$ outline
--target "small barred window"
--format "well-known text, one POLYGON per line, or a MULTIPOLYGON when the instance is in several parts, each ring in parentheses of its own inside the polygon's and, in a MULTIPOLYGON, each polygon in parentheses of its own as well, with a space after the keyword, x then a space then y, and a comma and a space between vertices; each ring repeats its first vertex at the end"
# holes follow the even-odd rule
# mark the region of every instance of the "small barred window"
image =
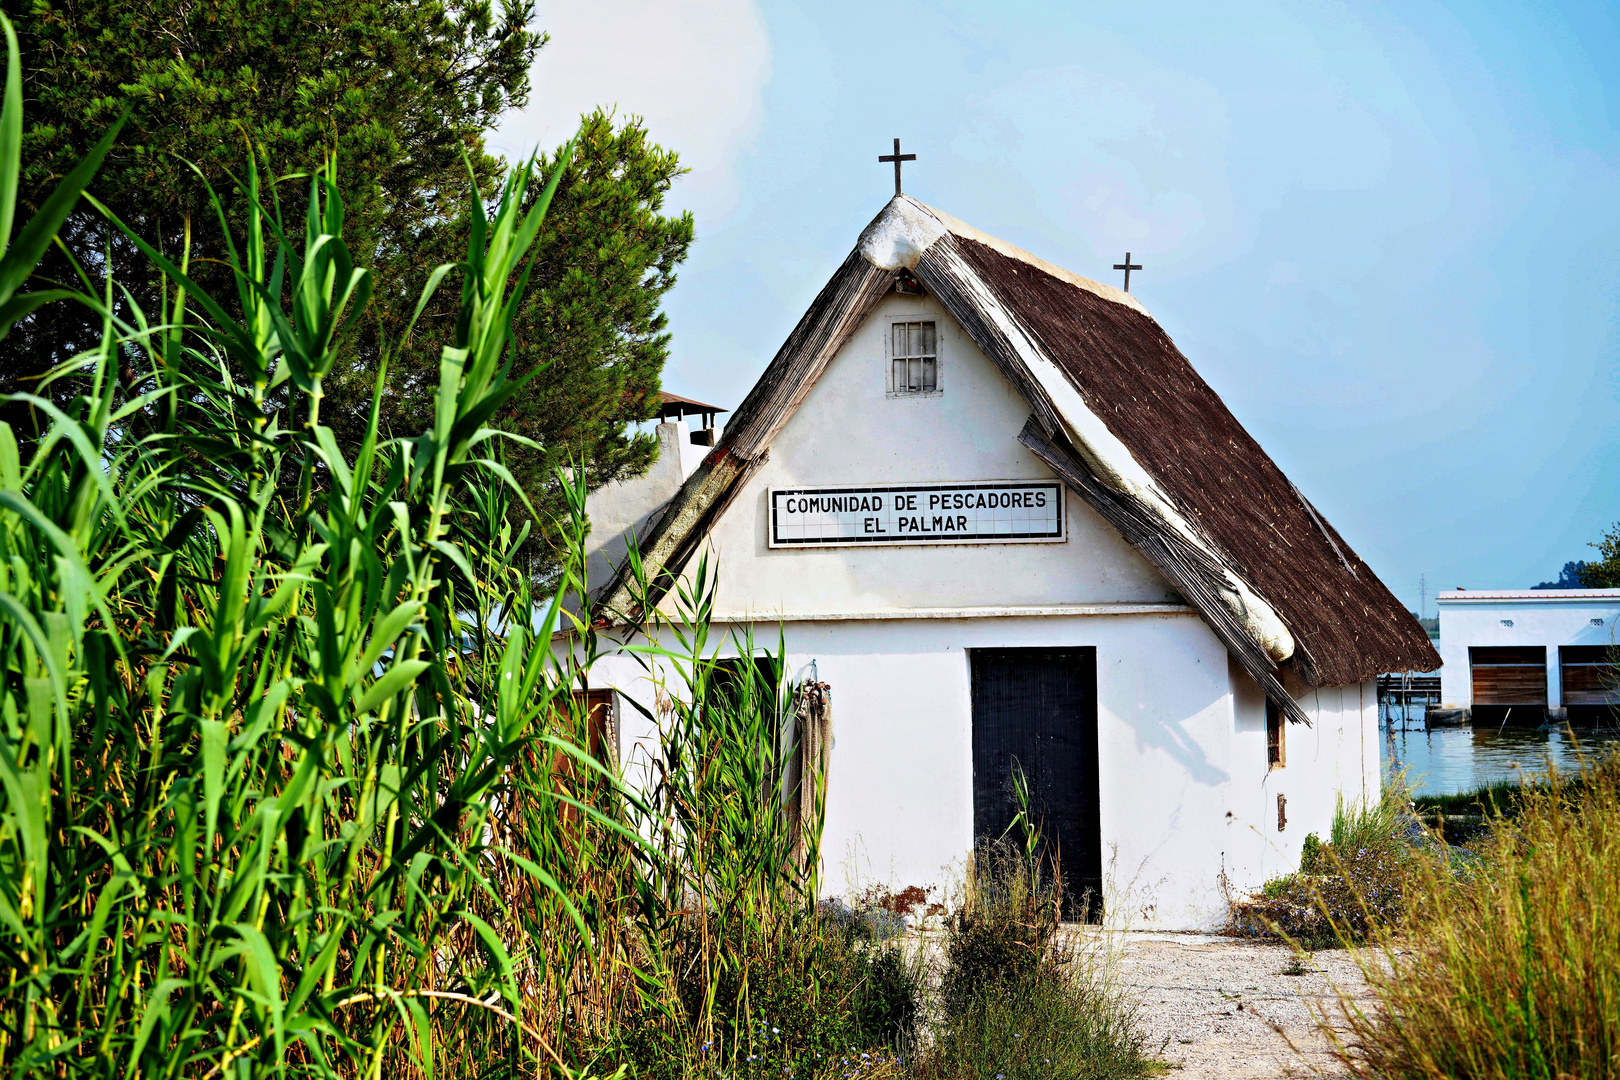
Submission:
POLYGON ((897 321, 891 324, 891 377, 890 392, 897 395, 926 394, 938 392, 938 364, 936 322, 932 321, 897 321))

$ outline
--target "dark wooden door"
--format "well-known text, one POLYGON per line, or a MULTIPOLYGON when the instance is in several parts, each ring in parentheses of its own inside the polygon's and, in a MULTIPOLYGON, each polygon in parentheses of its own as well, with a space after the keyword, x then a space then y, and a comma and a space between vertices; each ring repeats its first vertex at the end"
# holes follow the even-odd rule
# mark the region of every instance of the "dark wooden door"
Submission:
POLYGON ((1090 647, 978 649, 970 651, 973 731, 974 825, 976 838, 1000 838, 1019 811, 1012 780, 1015 760, 1030 782, 1032 813, 1048 844, 1057 844, 1073 910, 1084 899, 1091 918, 1101 916, 1102 886, 1097 745, 1096 650, 1090 647))

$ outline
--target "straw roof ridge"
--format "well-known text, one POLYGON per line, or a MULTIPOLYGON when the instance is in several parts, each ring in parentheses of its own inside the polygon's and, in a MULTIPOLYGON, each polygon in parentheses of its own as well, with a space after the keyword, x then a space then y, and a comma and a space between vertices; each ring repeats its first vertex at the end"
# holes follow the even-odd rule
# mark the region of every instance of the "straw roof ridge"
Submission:
POLYGON ((939 209, 925 204, 917 203, 938 219, 954 236, 987 246, 1007 257, 1034 267, 1051 276, 1107 300, 1122 304, 1151 318, 1147 310, 1135 296, 1118 288, 1090 279, 1044 260, 1021 248, 985 233, 939 209))

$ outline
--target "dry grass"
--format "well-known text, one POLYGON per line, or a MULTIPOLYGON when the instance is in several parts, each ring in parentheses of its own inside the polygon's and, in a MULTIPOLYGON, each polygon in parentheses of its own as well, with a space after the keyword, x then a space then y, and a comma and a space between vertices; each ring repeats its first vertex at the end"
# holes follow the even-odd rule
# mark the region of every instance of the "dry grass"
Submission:
POLYGON ((1440 858, 1419 863, 1407 887, 1407 915, 1398 931, 1380 933, 1377 948, 1366 950, 1360 960, 1376 1004, 1365 1010, 1341 998, 1336 1024, 1323 1023, 1340 1063, 1358 1077, 1493 1080, 1599 1078, 1620 1074, 1620 758, 1611 758, 1573 778, 1550 776, 1546 785, 1523 792, 1516 819, 1500 821, 1477 846, 1478 860, 1440 858))

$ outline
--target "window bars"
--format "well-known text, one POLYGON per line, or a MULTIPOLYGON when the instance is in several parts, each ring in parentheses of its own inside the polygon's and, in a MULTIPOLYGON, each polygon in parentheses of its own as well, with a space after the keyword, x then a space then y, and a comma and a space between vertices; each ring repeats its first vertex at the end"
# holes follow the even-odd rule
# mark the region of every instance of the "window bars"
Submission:
POLYGON ((936 392, 938 388, 937 369, 937 343, 936 324, 932 321, 895 321, 891 326, 892 392, 896 394, 919 394, 936 392))

